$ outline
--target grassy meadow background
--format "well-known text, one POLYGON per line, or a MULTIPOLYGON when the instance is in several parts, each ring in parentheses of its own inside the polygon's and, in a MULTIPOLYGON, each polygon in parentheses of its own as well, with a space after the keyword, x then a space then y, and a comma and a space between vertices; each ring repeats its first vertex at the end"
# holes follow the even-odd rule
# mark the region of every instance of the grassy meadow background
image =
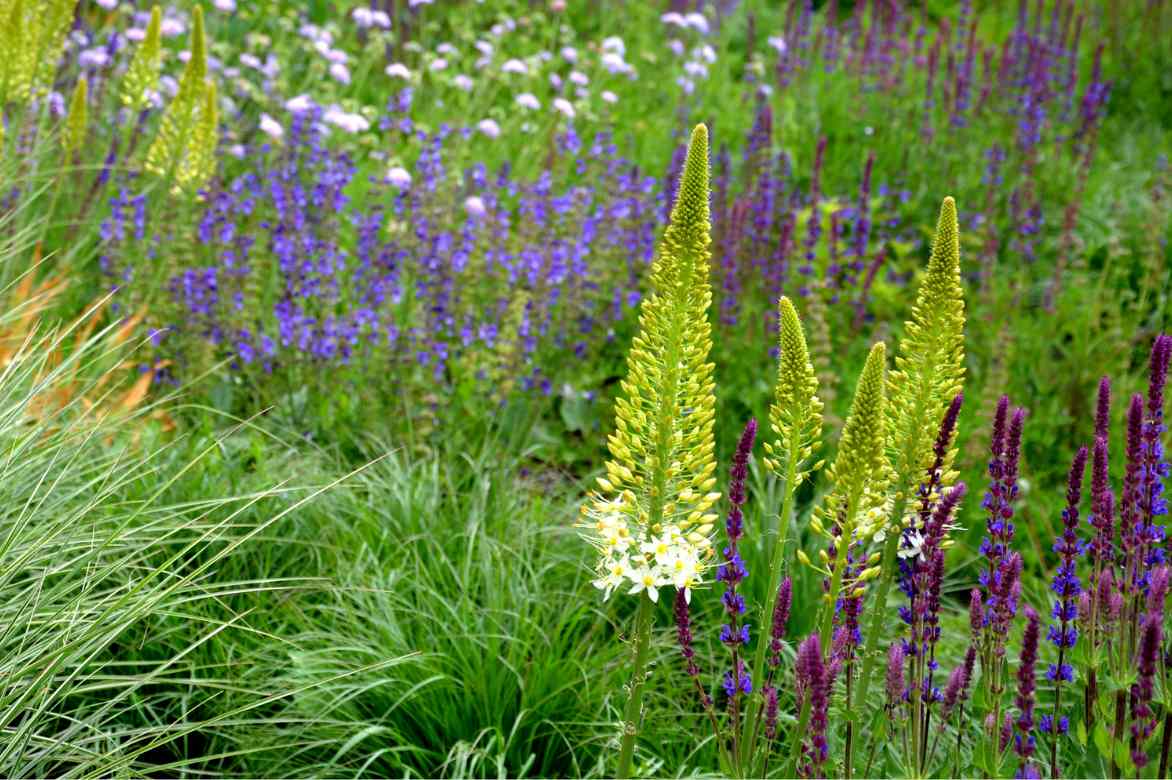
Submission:
MULTIPOLYGON (((1026 409, 1018 546, 1031 573, 1024 597, 1044 605, 1070 454, 1091 437, 1097 379, 1110 374, 1118 399, 1143 388, 1152 337, 1172 328, 1172 7, 1162 0, 997 2, 475 1, 178 0, 162 7, 161 69, 139 106, 127 106, 125 76, 149 22, 149 6, 129 0, 80 0, 57 50, 39 52, 43 90, 17 94, 17 64, 5 65, 0 174, 0 664, 0 774, 7 776, 606 776, 623 703, 631 603, 603 600, 591 584, 593 555, 573 527, 583 495, 600 471, 645 277, 666 219, 690 127, 704 121, 712 134, 714 338, 720 480, 746 418, 765 419, 776 372, 776 296, 788 294, 801 308, 828 403, 827 442, 834 442, 870 342, 897 337, 908 314, 942 197, 954 195, 960 212, 967 315, 967 378, 957 461, 970 488, 948 572, 942 655, 961 654, 968 590, 975 578, 991 411, 1002 393, 1026 409), (197 4, 206 16, 207 70, 217 111, 207 175, 191 188, 148 164, 168 107, 181 99, 197 4), (70 98, 85 77, 84 112, 70 98)), ((661 603, 639 771, 681 777, 714 765, 702 714, 682 691, 668 613, 661 603)), ((773 480, 753 464, 743 552, 751 572, 765 556, 753 529, 777 510, 773 480)), ((819 589, 814 574, 794 565, 798 605, 819 589)), ((802 492, 798 516, 805 519, 824 484, 802 492)), ((697 623, 719 610, 716 598, 696 599, 697 623)), ((0 38, 15 53, 24 32, 8 24, 0 38)), ((716 636, 697 635, 700 655, 717 654, 716 636)), ((804 633, 815 615, 796 609, 791 627, 804 633)), ((0 0, 0 18, 18 19, 18 0, 0 0)))

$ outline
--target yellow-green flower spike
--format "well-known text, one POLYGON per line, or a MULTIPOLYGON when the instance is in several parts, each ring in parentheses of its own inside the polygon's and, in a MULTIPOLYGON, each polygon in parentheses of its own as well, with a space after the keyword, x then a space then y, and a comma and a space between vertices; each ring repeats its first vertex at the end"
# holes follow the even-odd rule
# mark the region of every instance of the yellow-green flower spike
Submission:
POLYGON ((712 295, 709 280, 708 142, 706 128, 700 124, 693 132, 671 220, 651 270, 649 291, 641 304, 638 333, 628 353, 628 373, 616 402, 616 429, 608 441, 610 455, 605 475, 583 509, 583 526, 601 553, 598 586, 608 592, 626 583, 656 599, 657 588, 671 583, 684 589, 700 582, 701 562, 711 555, 710 535, 716 516, 712 509, 719 496, 715 491, 713 364, 707 361, 712 342, 708 313, 712 295), (644 545, 667 544, 686 570, 668 572, 662 562, 669 558, 647 554, 644 545))
POLYGON ((159 131, 147 153, 146 168, 154 174, 166 177, 174 175, 179 186, 188 188, 207 167, 205 160, 187 160, 192 153, 199 155, 207 150, 206 125, 207 119, 214 111, 208 112, 206 46, 202 8, 197 6, 194 12, 190 46, 191 55, 182 74, 176 96, 167 107, 162 118, 159 131), (196 143, 196 135, 205 130, 201 143, 196 143))
MULTIPOLYGON (((821 438, 823 405, 817 396, 818 381, 807 345, 804 330, 797 312, 791 300, 784 296, 779 299, 779 343, 780 351, 774 397, 770 410, 770 428, 774 438, 771 443, 767 437, 764 445, 767 455, 764 462, 778 477, 787 478, 786 455, 793 451, 798 467, 793 477, 798 484, 811 469, 801 469, 800 463, 808 460, 821 438)), ((796 485, 787 485, 787 490, 793 490, 796 485)))
POLYGON ((215 153, 218 143, 218 119, 217 91, 214 82, 208 81, 204 89, 202 103, 199 107, 198 116, 176 173, 176 183, 179 188, 193 192, 203 187, 215 172, 215 153))
MULTIPOLYGON (((942 418, 953 397, 962 390, 964 374, 964 302, 961 284, 958 221, 954 199, 946 197, 941 207, 935 239, 926 273, 918 291, 911 318, 905 325, 894 367, 889 379, 889 448, 898 479, 897 496, 907 499, 923 479, 923 473, 932 461, 932 447, 942 418)), ((951 469, 954 453, 950 452, 945 464, 946 473, 951 469)))
POLYGON ((882 341, 872 347, 860 377, 844 427, 835 461, 828 471, 832 487, 823 504, 818 508, 812 528, 830 539, 835 551, 832 571, 829 558, 824 551, 817 569, 831 578, 823 613, 820 637, 824 651, 829 648, 836 602, 844 585, 852 589, 862 586, 858 580, 844 581, 849 549, 854 543, 869 543, 875 529, 874 518, 879 515, 884 501, 888 472, 885 450, 886 433, 885 418, 886 349, 882 341))
POLYGON ((88 107, 87 103, 88 91, 87 80, 83 76, 78 80, 70 101, 68 115, 66 119, 62 142, 67 159, 72 159, 74 155, 83 145, 88 123, 88 107))
POLYGON ((45 94, 51 85, 63 51, 66 38, 74 20, 78 0, 42 0, 36 4, 40 18, 39 35, 35 51, 36 65, 33 88, 36 94, 45 94))
POLYGON ((157 85, 162 56, 161 39, 161 24, 162 14, 160 6, 156 5, 152 8, 150 21, 143 38, 122 81, 120 97, 123 104, 135 112, 143 111, 148 104, 150 90, 157 85))
POLYGON ((885 450, 886 434, 885 411, 885 343, 879 342, 872 347, 860 377, 842 433, 835 461, 827 471, 833 487, 817 513, 826 534, 833 528, 839 528, 840 538, 852 542, 858 529, 869 533, 872 523, 868 514, 884 502, 889 470, 885 450))
POLYGON ((0 59, 0 104, 11 102, 23 102, 28 98, 36 68, 35 53, 37 14, 29 12, 25 0, 0 0, 0 49, 4 54, 0 59))

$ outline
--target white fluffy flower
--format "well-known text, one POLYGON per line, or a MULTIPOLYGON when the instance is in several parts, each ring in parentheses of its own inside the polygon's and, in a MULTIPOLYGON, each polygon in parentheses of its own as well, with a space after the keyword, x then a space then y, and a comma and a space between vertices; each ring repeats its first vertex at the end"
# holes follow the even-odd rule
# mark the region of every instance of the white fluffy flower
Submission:
POLYGON ((478 122, 477 127, 478 131, 490 138, 495 139, 499 137, 501 130, 499 124, 494 120, 489 117, 478 122))
POLYGON ((610 104, 614 104, 618 102, 618 96, 613 92, 608 90, 603 92, 599 95, 603 101, 610 104))
POLYGON ((259 124, 259 129, 267 135, 276 140, 280 140, 284 135, 284 130, 281 124, 272 117, 266 113, 261 113, 259 124))
POLYGON ((295 114, 307 112, 313 109, 315 104, 307 94, 301 94, 289 100, 285 104, 285 109, 295 114))
POLYGON ((528 72, 528 69, 524 62, 518 59, 513 58, 504 62, 501 67, 501 71, 504 73, 524 74, 528 72))
POLYGON ((541 106, 540 101, 531 93, 522 93, 517 96, 515 100, 516 103, 523 108, 531 110, 538 110, 541 106))
POLYGON ((708 34, 710 30, 709 22, 703 14, 696 12, 692 12, 684 15, 684 21, 685 25, 694 29, 704 35, 708 34))
POLYGON ((344 63, 337 62, 330 65, 329 71, 332 77, 337 81, 343 84, 349 84, 351 80, 350 71, 344 63))
POLYGON ((385 179, 388 183, 401 190, 405 189, 411 185, 412 178, 409 172, 403 167, 396 166, 391 168, 387 173, 385 179))
POLYGON ((479 196, 470 196, 464 201, 465 210, 471 217, 478 217, 482 216, 486 213, 487 209, 483 199, 479 196))
POLYGON ((554 98, 553 105, 554 110, 569 118, 574 118, 576 113, 574 107, 566 98, 554 98))
POLYGON ((585 74, 578 71, 571 71, 568 78, 570 82, 580 86, 585 86, 589 84, 589 79, 585 74))
POLYGON ((344 111, 337 106, 332 106, 324 112, 322 118, 325 123, 330 124, 352 134, 362 132, 370 128, 370 123, 367 119, 359 114, 344 111))
POLYGON ((396 78, 400 78, 406 80, 410 78, 411 74, 409 70, 404 64, 397 62, 388 65, 385 69, 386 75, 396 78))
POLYGON ((454 86, 463 91, 469 92, 473 89, 474 83, 470 77, 464 74, 459 74, 454 77, 453 82, 454 86))

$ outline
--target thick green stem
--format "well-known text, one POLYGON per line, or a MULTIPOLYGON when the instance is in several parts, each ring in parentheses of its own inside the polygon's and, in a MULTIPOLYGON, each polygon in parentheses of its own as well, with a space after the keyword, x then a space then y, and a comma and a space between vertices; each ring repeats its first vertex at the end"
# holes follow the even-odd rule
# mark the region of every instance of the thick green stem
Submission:
POLYGON ((621 778, 631 777, 630 769, 635 743, 642 717, 642 698, 646 676, 645 671, 649 647, 654 603, 647 597, 642 595, 636 618, 634 659, 628 699, 623 716, 623 734, 616 777, 621 778))

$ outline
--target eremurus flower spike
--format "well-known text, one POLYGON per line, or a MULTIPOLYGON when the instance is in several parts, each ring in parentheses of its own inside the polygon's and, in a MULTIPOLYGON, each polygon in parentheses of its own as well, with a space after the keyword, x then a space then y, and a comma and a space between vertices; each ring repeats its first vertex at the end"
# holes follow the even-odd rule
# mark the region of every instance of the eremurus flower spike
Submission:
MULTIPOLYGON (((821 462, 809 463, 821 440, 823 403, 817 397, 818 381, 808 348, 802 324, 793 303, 788 297, 782 296, 778 301, 779 324, 779 355, 774 397, 769 416, 770 436, 764 436, 765 466, 782 480, 784 493, 778 517, 777 530, 769 556, 768 594, 777 592, 781 582, 789 524, 793 513, 794 499, 798 486, 815 470, 821 467, 821 462)), ((754 679, 762 680, 766 657, 765 642, 760 642, 756 650, 752 673, 754 679)), ((772 606, 766 601, 761 604, 760 626, 766 627, 772 606)), ((749 740, 745 740, 745 759, 753 746, 749 740)), ((756 700, 751 706, 750 715, 762 704, 756 700)))
MULTIPOLYGON (((888 475, 888 466, 884 449, 885 435, 885 344, 879 341, 872 347, 860 377, 839 444, 838 454, 828 473, 832 486, 824 501, 816 511, 816 530, 829 538, 834 549, 833 570, 823 570, 831 579, 821 625, 822 650, 829 651, 835 606, 840 595, 850 547, 857 542, 869 540, 876 530, 874 526, 875 510, 881 507, 888 475)), ((860 583, 872 578, 864 572, 857 578, 860 583)))
POLYGON ((617 588, 639 596, 632 678, 625 714, 617 775, 628 776, 639 722, 652 612, 660 587, 672 584, 688 598, 691 588, 701 582, 704 565, 713 552, 710 538, 716 516, 712 509, 720 494, 713 491, 715 465, 713 428, 715 399, 708 311, 712 297, 709 279, 709 200, 708 139, 706 127, 698 125, 693 131, 669 225, 651 269, 648 293, 640 305, 639 330, 628 353, 628 372, 615 405, 616 430, 610 437, 606 473, 584 505, 581 526, 600 553, 598 586, 608 595, 617 588))
MULTIPOLYGON (((887 598, 896 568, 895 563, 906 508, 914 498, 922 473, 933 460, 933 440, 950 401, 963 390, 965 309, 961 282, 959 228, 956 205, 953 197, 946 197, 942 203, 928 266, 895 354, 894 367, 888 377, 887 446, 895 479, 879 584, 871 606, 868 636, 877 637, 881 634, 887 598)), ((871 680, 882 657, 871 651, 864 660, 858 691, 860 701, 867 701, 871 680)), ((951 467, 956 453, 954 446, 945 455, 941 477, 942 487, 956 478, 951 467)))

